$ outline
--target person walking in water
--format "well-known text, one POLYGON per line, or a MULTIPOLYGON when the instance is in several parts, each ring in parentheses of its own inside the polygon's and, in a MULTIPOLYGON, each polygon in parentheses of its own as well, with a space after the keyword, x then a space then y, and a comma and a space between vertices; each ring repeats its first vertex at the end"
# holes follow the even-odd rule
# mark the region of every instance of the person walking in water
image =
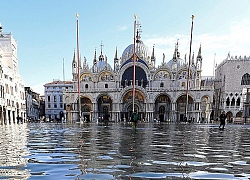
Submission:
POLYGON ((103 118, 104 124, 107 128, 108 125, 109 117, 109 114, 107 113, 105 114, 104 114, 103 118))
POLYGON ((132 127, 135 128, 137 127, 138 117, 138 113, 136 112, 135 111, 132 115, 131 119, 132 123, 132 127))
POLYGON ((226 118, 225 111, 223 111, 219 118, 220 118, 220 124, 219 128, 220 130, 224 130, 226 118))

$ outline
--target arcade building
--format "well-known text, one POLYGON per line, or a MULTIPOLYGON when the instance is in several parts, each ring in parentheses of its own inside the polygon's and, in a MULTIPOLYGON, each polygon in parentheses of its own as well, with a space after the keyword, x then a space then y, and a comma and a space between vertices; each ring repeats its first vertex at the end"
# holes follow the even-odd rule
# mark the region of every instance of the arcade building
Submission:
POLYGON ((119 59, 117 47, 113 61, 114 67, 110 66, 101 46, 100 54, 98 57, 95 49, 92 66, 87 65, 87 59, 84 58, 83 63, 77 60, 76 52, 74 52, 72 64, 72 75, 73 89, 64 90, 63 94, 64 106, 64 114, 67 122, 76 122, 83 118, 84 121, 93 122, 98 121, 103 115, 109 113, 111 121, 117 122, 122 121, 129 121, 133 110, 137 112, 141 121, 150 122, 157 120, 163 122, 179 122, 187 119, 196 122, 203 120, 208 122, 213 114, 212 110, 213 96, 213 82, 207 78, 203 79, 201 75, 202 69, 202 58, 201 47, 199 47, 196 59, 193 52, 189 66, 189 60, 181 58, 177 42, 173 48, 173 58, 166 62, 164 53, 160 65, 156 68, 156 60, 154 46, 150 54, 148 48, 141 39, 138 30, 135 43, 136 59, 134 63, 133 56, 134 44, 129 45, 123 52, 119 59), (135 93, 133 97, 133 72, 135 66, 135 93), (78 79, 78 71, 80 75, 78 79))

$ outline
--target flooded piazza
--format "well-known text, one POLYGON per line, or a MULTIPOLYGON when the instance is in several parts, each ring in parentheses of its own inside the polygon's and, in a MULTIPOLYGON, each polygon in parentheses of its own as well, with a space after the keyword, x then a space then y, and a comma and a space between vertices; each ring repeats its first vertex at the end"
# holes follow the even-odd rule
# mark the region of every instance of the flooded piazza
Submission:
POLYGON ((0 179, 37 179, 69 180, 74 179, 78 180, 82 179, 86 180, 101 179, 172 179, 202 179, 206 180, 215 179, 235 180, 242 179, 250 179, 250 125, 231 125, 227 124, 224 131, 220 131, 217 124, 168 124, 146 123, 139 123, 137 129, 131 129, 131 124, 117 123, 110 123, 108 127, 96 123, 82 124, 29 123, 25 124, 0 125, 1 140, 0 151, 0 179))

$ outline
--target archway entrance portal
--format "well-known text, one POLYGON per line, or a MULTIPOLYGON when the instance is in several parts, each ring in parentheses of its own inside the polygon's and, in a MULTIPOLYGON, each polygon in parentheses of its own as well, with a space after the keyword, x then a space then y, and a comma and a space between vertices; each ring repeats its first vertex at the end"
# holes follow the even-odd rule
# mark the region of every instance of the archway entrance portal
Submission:
MULTIPOLYGON (((123 99, 121 117, 123 121, 130 121, 132 113, 133 113, 133 95, 132 91, 128 91, 123 97, 123 99)), ((145 99, 144 94, 140 91, 136 90, 135 92, 134 101, 134 112, 137 112, 139 116, 139 120, 143 120, 145 116, 145 99)))
POLYGON ((91 116, 90 118, 92 108, 92 104, 91 100, 87 97, 81 97, 81 116, 85 122, 90 122, 91 116))

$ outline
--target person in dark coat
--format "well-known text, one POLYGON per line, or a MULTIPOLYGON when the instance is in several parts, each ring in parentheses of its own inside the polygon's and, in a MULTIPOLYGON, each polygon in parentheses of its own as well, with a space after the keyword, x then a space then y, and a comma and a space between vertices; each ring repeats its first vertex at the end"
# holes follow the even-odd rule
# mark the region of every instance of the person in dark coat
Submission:
POLYGON ((223 111, 219 118, 220 118, 220 124, 219 128, 220 130, 224 130, 226 118, 225 111, 223 111))
POLYGON ((136 112, 135 111, 132 115, 131 119, 132 123, 132 127, 135 128, 137 127, 138 119, 138 113, 136 112))
POLYGON ((109 114, 107 112, 105 115, 104 113, 103 119, 105 127, 106 126, 108 126, 109 116, 109 114))

